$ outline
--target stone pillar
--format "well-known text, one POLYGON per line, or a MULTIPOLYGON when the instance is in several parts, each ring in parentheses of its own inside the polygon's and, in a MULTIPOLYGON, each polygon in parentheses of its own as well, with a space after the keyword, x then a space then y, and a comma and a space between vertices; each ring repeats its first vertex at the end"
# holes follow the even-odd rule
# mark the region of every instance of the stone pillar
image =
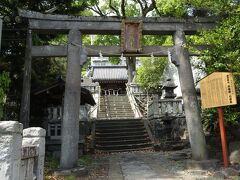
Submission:
POLYGON ((156 94, 154 94, 153 97, 153 118, 159 118, 159 96, 156 94))
POLYGON ((199 105, 197 100, 197 96, 194 84, 193 76, 190 62, 188 50, 184 47, 186 43, 185 34, 184 32, 179 30, 175 32, 174 36, 175 50, 175 60, 174 64, 177 66, 178 70, 180 83, 182 94, 185 112, 187 125, 188 128, 189 138, 192 150, 192 158, 195 160, 203 160, 207 159, 207 154, 205 138, 201 121, 200 110, 199 105))
POLYGON ((37 146, 38 150, 38 156, 34 166, 34 171, 37 180, 43 180, 44 178, 44 166, 45 148, 45 140, 46 132, 43 128, 37 127, 32 127, 23 130, 23 139, 22 144, 25 146, 37 146))
POLYGON ((136 57, 128 57, 127 60, 128 74, 128 83, 131 83, 132 82, 134 77, 134 73, 136 69, 136 57))
POLYGON ((0 179, 3 180, 19 180, 20 175, 19 172, 21 161, 21 157, 22 137, 21 135, 23 127, 22 124, 16 121, 0 121, 0 179))
POLYGON ((27 37, 26 47, 25 52, 25 60, 23 77, 23 81, 22 96, 21 100, 20 117, 20 121, 23 125, 24 129, 25 128, 29 127, 30 107, 30 99, 31 81, 31 64, 32 58, 31 54, 32 42, 32 37, 31 30, 28 30, 27 37))
POLYGON ((1 46, 2 32, 2 24, 3 20, 1 19, 4 17, 0 16, 0 53, 1 51, 1 46))
POLYGON ((79 128, 79 119, 80 97, 80 87, 81 79, 80 56, 80 48, 77 44, 82 45, 82 40, 80 31, 73 29, 75 30, 70 30, 68 43, 67 68, 64 101, 64 111, 62 124, 61 155, 60 168, 64 169, 68 169, 72 168, 77 165, 78 155, 79 128))

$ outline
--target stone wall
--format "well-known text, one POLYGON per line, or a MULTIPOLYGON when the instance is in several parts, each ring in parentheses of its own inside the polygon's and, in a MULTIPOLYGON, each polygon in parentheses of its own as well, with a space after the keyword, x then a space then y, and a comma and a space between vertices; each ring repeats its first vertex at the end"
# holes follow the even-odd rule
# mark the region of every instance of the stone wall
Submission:
POLYGON ((180 149, 185 147, 189 144, 188 140, 188 136, 186 122, 185 115, 181 99, 161 99, 157 96, 153 96, 153 100, 152 101, 148 103, 148 117, 149 125, 151 129, 155 139, 156 146, 163 150, 173 150, 180 149))
POLYGON ((33 127, 29 128, 23 130, 23 125, 16 121, 0 121, 0 174, 1 180, 26 180, 24 179, 31 180, 29 179, 43 180, 44 174, 44 167, 45 145, 45 137, 46 133, 44 129, 40 128, 33 127))

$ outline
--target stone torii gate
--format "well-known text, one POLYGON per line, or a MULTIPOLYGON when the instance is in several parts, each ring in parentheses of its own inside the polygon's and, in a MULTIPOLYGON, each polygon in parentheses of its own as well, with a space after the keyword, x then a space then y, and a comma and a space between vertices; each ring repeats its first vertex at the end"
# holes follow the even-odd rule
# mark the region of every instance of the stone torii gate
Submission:
MULTIPOLYGON (((120 35, 121 31, 122 18, 112 17, 79 17, 64 15, 52 15, 23 10, 18 10, 21 17, 28 18, 29 24, 28 38, 27 40, 24 79, 20 118, 24 125, 28 127, 29 119, 30 95, 31 63, 32 58, 37 57, 67 57, 67 72, 64 102, 64 111, 62 129, 61 168, 66 169, 72 168, 77 164, 78 154, 78 123, 80 99, 80 66, 86 59, 86 53, 89 57, 98 56, 98 52, 102 52, 103 56, 121 56, 122 51, 120 46, 86 46, 84 53, 82 45, 82 34, 97 34, 120 35), (68 44, 61 46, 36 46, 32 45, 32 38, 31 31, 38 33, 68 33, 68 44)), ((185 35, 191 35, 202 29, 207 29, 214 28, 215 24, 215 19, 211 18, 193 18, 183 19, 171 18, 150 17, 146 18, 132 18, 133 21, 142 21, 142 35, 172 35, 174 40, 174 46, 143 46, 141 52, 123 53, 127 57, 134 57, 149 56, 153 51, 155 56, 168 56, 168 49, 174 49, 174 62, 178 69, 183 99, 190 142, 192 150, 192 155, 194 160, 203 160, 207 159, 206 145, 200 115, 200 110, 197 99, 189 57, 195 53, 189 53, 187 48, 184 46, 186 43, 185 35)))

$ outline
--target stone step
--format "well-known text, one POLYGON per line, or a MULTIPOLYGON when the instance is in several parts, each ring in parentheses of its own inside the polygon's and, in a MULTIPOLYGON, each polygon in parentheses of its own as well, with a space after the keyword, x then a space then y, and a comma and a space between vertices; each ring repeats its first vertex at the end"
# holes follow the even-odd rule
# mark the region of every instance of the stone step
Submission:
POLYGON ((107 137, 109 136, 105 137, 96 137, 96 140, 99 141, 114 141, 127 140, 142 139, 149 139, 148 135, 146 134, 142 134, 140 135, 131 135, 129 136, 125 135, 113 137, 107 137))
POLYGON ((124 128, 141 128, 145 126, 140 122, 138 123, 134 123, 118 124, 111 124, 113 125, 109 124, 96 124, 96 128, 99 129, 109 129, 124 128))
POLYGON ((114 125, 118 124, 120 125, 123 124, 134 124, 134 123, 138 124, 142 123, 143 125, 143 123, 140 119, 136 119, 132 118, 134 119, 111 119, 113 120, 106 119, 98 120, 96 121, 96 125, 103 124, 111 125, 116 124, 114 125))
POLYGON ((129 119, 114 119, 108 120, 110 119, 98 120, 96 121, 95 136, 95 146, 96 150, 99 150, 105 152, 125 151, 129 151, 152 147, 152 145, 151 141, 148 136, 147 132, 141 119, 136 119, 133 118, 129 119))
POLYGON ((111 137, 109 136, 114 137, 118 137, 126 135, 124 136, 129 136, 133 135, 131 136, 142 135, 147 135, 147 133, 140 130, 141 131, 127 132, 122 132, 108 133, 97 133, 97 131, 95 135, 96 139, 98 137, 111 137))
POLYGON ((133 113, 133 111, 129 109, 117 109, 113 108, 108 110, 103 109, 99 109, 101 110, 97 112, 99 113, 103 113, 110 112, 114 113, 115 112, 124 112, 133 113))
POLYGON ((101 96, 100 99, 100 110, 98 113, 98 118, 129 118, 127 117, 132 118, 134 117, 134 113, 129 102, 128 97, 127 95, 115 96, 112 95, 108 96, 101 96))
POLYGON ((133 113, 131 112, 122 112, 114 111, 110 111, 109 114, 114 116, 117 115, 124 115, 122 116, 127 115, 133 115, 133 113))
POLYGON ((150 147, 142 148, 136 148, 132 149, 128 148, 130 149, 125 149, 111 150, 97 150, 97 152, 102 153, 100 154, 105 153, 112 153, 119 152, 134 151, 143 151, 152 150, 153 149, 151 145, 150 147))
POLYGON ((123 140, 118 140, 106 141, 100 140, 95 144, 100 146, 111 145, 121 145, 134 144, 149 143, 149 139, 147 138, 141 138, 143 139, 139 139, 123 140))
POLYGON ((118 115, 116 115, 112 116, 114 115, 109 116, 105 115, 100 115, 99 114, 98 119, 102 119, 111 118, 111 119, 116 118, 134 118, 134 116, 132 115, 120 115, 122 116, 118 115))
POLYGON ((113 105, 109 105, 111 106, 108 108, 101 108, 99 109, 104 111, 109 110, 124 110, 127 111, 125 110, 132 112, 131 106, 125 106, 117 107, 113 105))
POLYGON ((134 132, 143 131, 143 132, 145 131, 145 127, 126 127, 124 128, 110 128, 112 129, 106 128, 108 129, 104 128, 106 129, 102 128, 101 129, 97 128, 96 130, 96 133, 113 133, 122 132, 120 133, 126 132, 130 132, 128 131, 134 132))
POLYGON ((110 114, 109 116, 112 118, 123 118, 124 117, 128 118, 132 118, 135 116, 132 114, 121 113, 117 114, 110 114))
POLYGON ((120 145, 106 145, 102 146, 100 145, 96 145, 96 148, 99 150, 112 150, 110 151, 115 150, 127 150, 131 149, 131 150, 135 149, 144 148, 150 147, 153 145, 150 143, 141 143, 137 144, 128 144, 124 145, 126 144, 120 145))
POLYGON ((124 109, 132 111, 131 106, 125 106, 117 107, 113 105, 110 105, 109 108, 100 108, 100 110, 104 110, 108 109, 109 110, 113 109, 117 110, 117 109, 121 110, 125 110, 124 109))

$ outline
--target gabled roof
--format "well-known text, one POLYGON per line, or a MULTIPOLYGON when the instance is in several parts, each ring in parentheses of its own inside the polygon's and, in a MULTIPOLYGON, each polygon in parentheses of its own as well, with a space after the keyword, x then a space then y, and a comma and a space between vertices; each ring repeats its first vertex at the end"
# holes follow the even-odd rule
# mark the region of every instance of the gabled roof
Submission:
POLYGON ((93 68, 93 81, 127 81, 128 78, 127 71, 126 67, 122 66, 113 66, 109 67, 103 66, 101 67, 93 68))
MULTIPOLYGON (((34 90, 33 93, 36 96, 41 95, 45 95, 46 98, 51 99, 52 94, 49 92, 52 92, 54 94, 60 94, 60 96, 61 98, 65 90, 65 81, 61 79, 58 79, 57 81, 46 87, 38 89, 39 90, 34 90)), ((92 106, 94 106, 96 103, 90 91, 87 89, 83 87, 81 87, 81 105, 88 104, 92 106)))

